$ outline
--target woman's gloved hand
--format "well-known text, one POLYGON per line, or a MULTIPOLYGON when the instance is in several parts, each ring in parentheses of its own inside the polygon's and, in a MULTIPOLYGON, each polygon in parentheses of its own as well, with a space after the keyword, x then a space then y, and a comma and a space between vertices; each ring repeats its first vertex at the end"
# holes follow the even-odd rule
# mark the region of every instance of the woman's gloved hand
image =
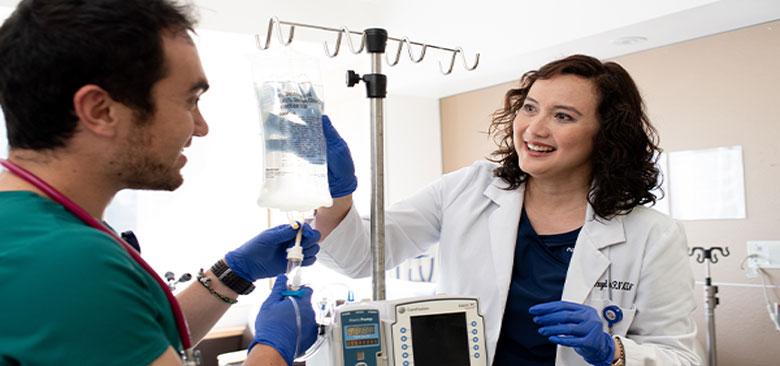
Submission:
MULTIPOLYGON (((225 259, 232 271, 241 277, 252 282, 258 279, 272 277, 285 272, 287 264, 286 249, 294 245, 295 237, 298 231, 288 224, 278 226, 264 231, 238 248, 227 253, 225 259)), ((321 233, 304 223, 301 244, 304 257, 302 266, 310 265, 316 261, 316 255, 320 249, 318 243, 321 233)))
POLYGON ((357 187, 357 179, 355 175, 355 169, 351 154, 348 146, 333 126, 328 116, 324 115, 322 117, 323 131, 326 141, 328 173, 328 179, 330 191, 332 198, 339 198, 353 193, 357 187))
POLYGON ((585 361, 593 365, 610 365, 613 361, 615 349, 614 342, 611 336, 603 331, 603 323, 596 310, 590 306, 562 301, 556 301, 533 306, 529 309, 529 313, 534 316, 533 321, 540 325, 539 333, 547 337, 553 343, 574 348, 575 351, 583 357, 585 361))
POLYGON ((255 322, 255 336, 249 347, 249 352, 256 343, 265 344, 275 349, 286 361, 288 365, 292 365, 293 359, 297 356, 304 353, 317 339, 317 328, 314 311, 311 304, 312 289, 307 287, 300 287, 301 297, 288 297, 281 295, 287 288, 287 275, 279 275, 276 280, 271 293, 261 307, 255 322), (300 314, 300 331, 298 327, 297 314, 300 314), (297 313, 293 300, 297 305, 297 313))

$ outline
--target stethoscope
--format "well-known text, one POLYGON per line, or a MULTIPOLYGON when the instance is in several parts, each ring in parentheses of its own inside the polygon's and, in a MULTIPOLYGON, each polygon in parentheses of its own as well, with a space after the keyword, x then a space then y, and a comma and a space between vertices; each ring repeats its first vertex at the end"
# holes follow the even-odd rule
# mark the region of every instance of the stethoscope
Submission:
POLYGON ((149 264, 145 262, 137 251, 118 235, 88 213, 81 207, 34 174, 19 166, 5 159, 0 159, 0 164, 10 172, 27 182, 48 196, 90 227, 94 228, 110 236, 125 249, 125 250, 158 284, 168 300, 172 310, 181 342, 184 350, 182 357, 186 364, 198 361, 192 354, 192 347, 188 325, 178 302, 166 283, 159 277, 149 264))

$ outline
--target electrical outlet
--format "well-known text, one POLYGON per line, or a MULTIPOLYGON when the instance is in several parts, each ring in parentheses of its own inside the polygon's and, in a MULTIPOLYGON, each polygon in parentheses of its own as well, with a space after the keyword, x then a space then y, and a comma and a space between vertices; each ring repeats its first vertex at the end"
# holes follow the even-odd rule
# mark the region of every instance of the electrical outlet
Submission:
POLYGON ((776 269, 780 269, 780 241, 747 241, 747 255, 748 255, 746 264, 748 269, 752 269, 754 272, 757 268, 776 269))

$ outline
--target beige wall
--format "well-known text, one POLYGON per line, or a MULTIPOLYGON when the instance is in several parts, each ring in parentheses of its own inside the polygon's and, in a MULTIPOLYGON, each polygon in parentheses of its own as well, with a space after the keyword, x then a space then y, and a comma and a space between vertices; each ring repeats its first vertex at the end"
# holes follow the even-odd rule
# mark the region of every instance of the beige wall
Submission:
MULTIPOLYGON (((720 305, 716 310, 719 365, 780 365, 780 335, 771 324, 765 309, 761 288, 748 286, 760 284, 760 280, 746 278, 740 268, 740 262, 746 254, 745 243, 749 240, 780 240, 780 21, 766 24, 621 57, 614 59, 631 73, 643 93, 651 119, 659 131, 662 148, 669 151, 739 145, 743 146, 747 219, 730 220, 684 221, 690 246, 729 246, 733 254, 713 266, 712 277, 715 282, 726 283, 720 286, 720 305)), ((492 142, 478 132, 487 129, 490 113, 501 105, 502 96, 511 83, 441 99, 443 167, 446 173, 487 155, 493 148, 492 142)), ((700 307, 695 315, 699 323, 699 338, 704 346, 706 331, 702 309, 703 288, 699 283, 696 295, 700 307)), ((704 266, 691 261, 698 282, 704 279, 704 266)), ((780 285, 780 271, 769 271, 773 279, 780 285)))

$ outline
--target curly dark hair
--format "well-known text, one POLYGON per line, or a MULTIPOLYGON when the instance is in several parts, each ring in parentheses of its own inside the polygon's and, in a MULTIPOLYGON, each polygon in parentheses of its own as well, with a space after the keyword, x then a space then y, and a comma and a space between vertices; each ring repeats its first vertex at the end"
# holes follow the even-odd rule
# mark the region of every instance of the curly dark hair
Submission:
POLYGON ((558 75, 571 74, 591 80, 600 97, 597 111, 600 128, 594 139, 594 146, 591 158, 593 181, 588 196, 588 200, 597 216, 607 219, 630 212, 635 206, 649 203, 654 204, 658 198, 652 191, 660 186, 659 171, 655 164, 661 150, 658 146, 658 135, 644 111, 644 104, 636 85, 624 68, 613 62, 602 62, 592 57, 583 55, 573 55, 544 65, 537 71, 525 72, 518 88, 511 89, 505 94, 504 107, 492 113, 492 121, 488 131, 499 147, 488 159, 499 164, 493 173, 508 184, 508 189, 516 189, 528 179, 528 174, 520 169, 513 137, 513 122, 535 80, 548 79, 558 75))
POLYGON ((106 90, 113 99, 132 107, 142 123, 155 111, 151 93, 153 85, 167 74, 161 36, 163 31, 175 33, 192 30, 195 23, 190 6, 180 5, 170 0, 71 0, 22 0, 0 29, 0 102, 5 116, 8 140, 11 148, 42 150, 63 147, 75 131, 78 122, 73 107, 73 95, 81 86, 94 83, 106 90))

